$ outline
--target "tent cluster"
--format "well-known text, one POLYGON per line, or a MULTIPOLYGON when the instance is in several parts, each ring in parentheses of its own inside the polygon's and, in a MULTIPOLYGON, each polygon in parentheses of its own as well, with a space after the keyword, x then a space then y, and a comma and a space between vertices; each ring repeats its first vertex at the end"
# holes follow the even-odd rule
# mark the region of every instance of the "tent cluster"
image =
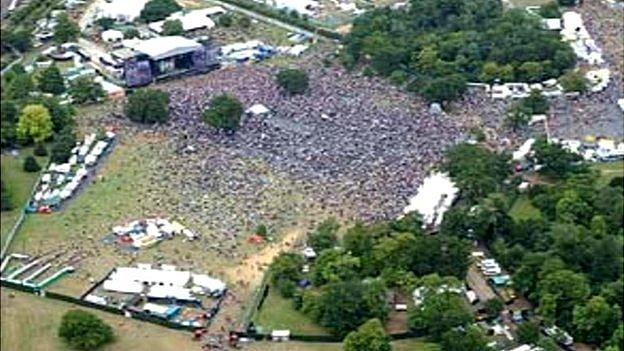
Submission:
POLYGON ((209 7, 209 8, 186 11, 181 11, 171 14, 167 19, 150 23, 148 26, 151 30, 159 34, 163 32, 164 23, 167 21, 178 20, 181 22, 183 30, 186 32, 201 29, 211 29, 216 26, 215 22, 210 18, 213 16, 220 15, 226 13, 226 10, 219 6, 209 7))
POLYGON ((89 169, 96 165, 105 153, 109 152, 112 146, 116 135, 112 132, 108 131, 100 138, 94 133, 85 136, 84 141, 78 143, 72 150, 68 162, 60 164, 51 163, 46 171, 42 176, 38 185, 37 189, 27 207, 26 211, 31 213, 35 212, 48 213, 60 206, 61 202, 72 197, 89 173, 89 169))
POLYGON ((584 25, 583 19, 579 13, 572 11, 567 11, 562 16, 563 29, 561 31, 562 40, 569 42, 576 55, 581 59, 582 59, 593 65, 595 64, 599 65, 604 63, 605 61, 602 55, 602 51, 596 44, 584 25))
POLYGON ((446 174, 436 173, 426 177, 418 190, 417 195, 410 199, 409 204, 404 210, 405 214, 416 211, 423 216, 423 226, 436 227, 442 222, 444 213, 449 209, 456 197, 459 191, 452 180, 446 174))
POLYGON ((166 219, 160 218, 154 218, 150 219, 134 220, 122 225, 116 226, 112 228, 113 233, 116 238, 116 242, 120 245, 129 246, 137 250, 143 248, 150 247, 163 240, 178 235, 183 235, 190 240, 194 240, 198 237, 195 233, 176 221, 172 222, 166 219))

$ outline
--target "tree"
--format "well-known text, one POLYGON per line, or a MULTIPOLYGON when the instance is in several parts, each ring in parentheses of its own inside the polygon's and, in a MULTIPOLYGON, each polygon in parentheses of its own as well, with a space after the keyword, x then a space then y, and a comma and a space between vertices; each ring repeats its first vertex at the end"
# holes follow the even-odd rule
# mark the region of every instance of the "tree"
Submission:
POLYGON ((231 14, 227 13, 219 16, 218 21, 219 26, 221 26, 225 28, 229 28, 233 23, 233 18, 231 14))
POLYGON ((241 102, 233 96, 225 94, 221 94, 213 98, 210 102, 208 109, 204 110, 203 117, 205 122, 218 129, 222 129, 231 132, 236 131, 240 126, 240 120, 244 110, 241 102))
POLYGON ((360 282, 355 281, 330 283, 317 293, 310 293, 304 294, 304 305, 303 310, 322 326, 326 328, 336 335, 343 337, 371 318, 385 319, 387 315, 386 292, 385 288, 381 282, 375 281, 360 282))
POLYGON ((67 162, 72 155, 71 151, 76 145, 76 137, 74 132, 71 127, 67 127, 64 129, 54 137, 54 142, 51 149, 51 161, 59 164, 67 162))
POLYGON ((309 79, 307 73, 301 70, 297 69, 282 69, 277 75, 277 81, 280 86, 286 91, 291 94, 300 94, 304 92, 308 89, 309 85, 309 79))
POLYGON ((310 276, 314 285, 319 286, 331 282, 347 281, 357 278, 360 268, 360 258, 354 257, 340 249, 334 249, 332 248, 322 251, 315 261, 310 276))
POLYGON ((240 28, 244 28, 245 29, 250 27, 251 25, 251 21, 249 17, 244 15, 240 15, 237 20, 237 24, 240 28))
POLYGON ((37 162, 36 160, 31 154, 24 159, 23 168, 24 171, 30 173, 39 172, 41 169, 41 167, 37 162))
POLYGON ((329 218, 324 221, 318 225, 316 229, 312 232, 308 234, 308 245, 312 247, 315 251, 319 253, 324 250, 334 247, 337 241, 337 237, 336 234, 339 228, 339 225, 335 218, 329 218))
POLYGON ((34 85, 32 79, 30 75, 26 73, 17 73, 11 80, 7 80, 5 97, 8 99, 13 100, 21 100, 27 98, 34 89, 34 85))
POLYGON ((149 124, 156 123, 162 123, 167 121, 169 117, 169 94, 161 91, 149 89, 139 89, 129 96, 125 106, 125 115, 131 120, 136 122, 149 124))
POLYGON ((420 91, 421 95, 429 102, 437 102, 441 103, 454 100, 463 94, 467 87, 465 78, 458 74, 450 75, 446 77, 433 79, 424 84, 420 91))
POLYGON ((590 289, 585 277, 581 274, 569 270, 561 269, 547 274, 539 281, 537 289, 540 300, 540 309, 549 311, 548 314, 556 320, 556 324, 563 327, 570 326, 572 319, 572 311, 575 306, 583 303, 590 293, 590 289))
POLYGON ((137 38, 140 36, 138 29, 134 28, 130 28, 126 29, 123 31, 124 39, 128 39, 137 38))
POLYGON ((434 294, 426 298, 420 307, 414 307, 408 311, 408 324, 411 330, 424 330, 436 340, 439 340, 444 333, 456 327, 468 325, 473 319, 473 316, 460 296, 449 292, 445 292, 438 294, 434 294))
POLYGON ((36 143, 40 143, 52 136, 53 128, 52 120, 48 111, 43 105, 26 105, 23 109, 20 115, 17 127, 17 135, 23 140, 27 140, 31 139, 36 143))
POLYGON ((43 92, 52 94, 57 95, 62 94, 65 90, 65 83, 60 71, 56 65, 52 65, 43 71, 42 72, 38 79, 38 85, 39 89, 43 92))
POLYGON ((57 16, 57 24, 54 28, 54 42, 58 45, 68 42, 73 42, 77 40, 80 30, 77 24, 70 19, 66 13, 63 13, 57 16))
POLYGON ((255 234, 264 238, 266 238, 268 234, 268 231, 266 225, 262 224, 260 224, 255 227, 254 232, 255 234))
POLYGON ((5 147, 15 145, 17 141, 16 126, 18 111, 17 107, 15 103, 11 101, 4 101, 4 100, 0 102, 0 147, 4 148, 5 147))
POLYGON ((113 341, 114 338, 112 328, 94 315, 88 312, 80 310, 69 310, 62 318, 59 330, 59 336, 65 340, 71 347, 80 350, 93 350, 113 341))
POLYGON ((564 6, 573 6, 577 4, 578 2, 578 0, 558 0, 559 5, 564 6))
POLYGON ((390 343, 390 338, 386 333, 381 323, 378 319, 371 319, 362 325, 355 331, 349 333, 344 340, 344 345, 343 349, 346 351, 391 351, 392 347, 390 343))
POLYGON ((621 320, 621 314, 620 309, 616 306, 610 306, 602 296, 594 296, 583 305, 578 305, 574 307, 573 316, 573 323, 575 327, 576 334, 582 341, 597 345, 600 345, 608 340, 612 336, 621 320))
POLYGON ((531 118, 532 112, 529 108, 524 105, 520 103, 518 103, 511 106, 507 112, 506 116, 505 123, 513 129, 518 130, 526 126, 529 122, 531 118))
POLYGON ((99 101, 101 98, 105 97, 105 93, 100 83, 94 81, 93 77, 84 76, 74 79, 70 84, 69 93, 72 97, 74 102, 78 104, 82 104, 99 101))
POLYGON ((518 69, 518 73, 521 80, 530 83, 534 83, 542 81, 545 75, 543 65, 538 62, 524 62, 518 69))
POLYGON ((559 9, 559 6, 556 1, 552 1, 544 5, 540 6, 539 13, 543 18, 559 18, 561 17, 561 13, 559 9))
POLYGON ((182 9, 180 5, 174 0, 149 0, 146 4, 140 14, 141 19, 146 22, 152 22, 162 20, 166 18, 171 14, 182 9))
POLYGON ((9 189, 6 187, 3 179, 0 179, 0 211, 9 211, 13 209, 13 206, 9 189))
POLYGON ((98 26, 103 30, 108 30, 112 28, 115 24, 115 20, 111 18, 105 17, 103 17, 96 20, 95 23, 98 26))
POLYGON ((550 105, 549 101, 543 96, 539 90, 533 89, 528 97, 526 97, 521 100, 521 104, 529 110, 531 114, 543 114, 547 113, 550 105))
POLYGON ((498 317, 504 308, 504 304, 503 303, 500 299, 496 298, 492 298, 492 299, 487 300, 484 305, 485 310, 487 315, 491 318, 493 319, 498 317))
POLYGON ((540 337, 540 333, 539 326, 536 322, 531 321, 527 321, 518 325, 517 334, 518 342, 524 344, 535 344, 539 341, 540 337))
POLYGON ((31 40, 32 36, 29 30, 13 30, 7 33, 3 31, 2 34, 2 45, 3 51, 8 51, 12 48, 20 52, 26 52, 31 48, 32 44, 31 40))
POLYGON ((480 329, 475 326, 469 326, 466 331, 455 330, 451 330, 443 334, 441 338, 441 349, 447 351, 493 351, 488 345, 488 340, 480 329))
POLYGON ((536 140, 533 146, 536 162, 542 165, 540 172, 545 175, 556 178, 564 178, 573 172, 577 168, 574 163, 581 160, 581 157, 564 149, 559 145, 548 142, 544 137, 536 140))
POLYGON ((565 92, 578 92, 582 93, 587 91, 588 87, 588 81, 582 73, 574 71, 570 71, 565 74, 559 78, 559 82, 565 92))
POLYGON ((605 350, 608 351, 612 350, 615 351, 623 351, 624 349, 624 323, 620 322, 618 327, 617 328, 614 332, 611 338, 606 344, 607 349, 605 350))
POLYGON ((170 36, 181 35, 184 33, 184 30, 182 22, 178 19, 174 19, 176 20, 166 20, 163 25, 162 30, 162 35, 166 36, 170 36))
POLYGON ((444 168, 458 185, 466 199, 473 201, 484 197, 489 193, 497 191, 510 172, 506 156, 491 151, 480 145, 473 145, 464 143, 451 147, 446 154, 446 160, 443 165, 444 168))
POLYGON ((286 297, 292 292, 292 284, 287 282, 295 282, 302 278, 302 269, 304 262, 303 256, 293 253, 282 253, 274 259, 270 266, 271 282, 278 287, 279 291, 286 297))
POLYGON ((53 127, 54 132, 59 132, 66 127, 72 127, 76 124, 73 118, 75 111, 72 105, 68 104, 61 104, 58 97, 37 96, 27 99, 26 104, 39 104, 44 106, 49 112, 52 119, 53 127))

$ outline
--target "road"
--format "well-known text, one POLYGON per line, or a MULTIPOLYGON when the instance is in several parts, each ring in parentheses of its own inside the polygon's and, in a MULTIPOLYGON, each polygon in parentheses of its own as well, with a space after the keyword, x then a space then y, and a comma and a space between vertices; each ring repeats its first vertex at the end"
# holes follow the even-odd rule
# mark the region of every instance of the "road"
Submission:
POLYGON ((228 3, 220 0, 210 0, 210 2, 216 4, 225 8, 231 11, 235 11, 241 13, 254 19, 268 23, 279 27, 289 31, 306 35, 312 37, 318 38, 324 40, 330 40, 322 36, 317 35, 314 33, 303 28, 295 26, 267 16, 228 3))
POLYGON ((473 263, 469 268, 466 279, 469 286, 476 294, 481 302, 484 302, 497 297, 495 293, 489 285, 486 280, 479 271, 477 267, 473 263))

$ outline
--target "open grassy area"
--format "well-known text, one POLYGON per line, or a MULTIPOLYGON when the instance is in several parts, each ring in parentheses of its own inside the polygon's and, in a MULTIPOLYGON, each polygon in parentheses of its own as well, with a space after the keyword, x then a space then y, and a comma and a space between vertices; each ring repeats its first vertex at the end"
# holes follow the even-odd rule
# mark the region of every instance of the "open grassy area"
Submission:
POLYGON ((534 207, 527 195, 522 195, 517 198, 508 214, 516 221, 526 219, 533 218, 537 218, 541 216, 540 210, 534 207))
MULTIPOLYGON (((0 213, 0 243, 3 246, 7 236, 22 212, 25 204, 29 197, 33 186, 38 179, 39 173, 32 173, 24 172, 22 167, 24 158, 32 154, 32 148, 25 148, 16 156, 8 154, 2 154, 0 157, 1 178, 11 195, 11 199, 13 206, 13 210, 0 213)), ((38 157, 37 161, 43 168, 47 162, 45 157, 38 157)))
MULTIPOLYGON (((321 343, 287 342, 283 343, 265 342, 258 342, 246 347, 245 350, 254 351, 342 351, 342 343, 321 343)), ((424 342, 418 339, 408 339, 404 340, 396 341, 392 343, 394 351, 439 351, 440 347, 436 344, 424 342)))
MULTIPOLYGON (((0 322, 2 334, 1 345, 1 350, 38 351, 69 351, 70 349, 57 335, 59 325, 63 314, 70 309, 85 309, 68 303, 42 298, 32 295, 2 288, 0 293, 2 306, 0 322), (10 292, 15 297, 9 297, 10 292)), ((112 344, 102 349, 102 351, 126 350, 144 351, 200 350, 200 344, 191 340, 190 333, 172 330, 148 323, 131 320, 118 316, 94 310, 88 310, 107 322, 114 330, 117 340, 112 344)))
POLYGON ((620 161, 621 162, 599 163, 596 164, 592 167, 600 172, 600 177, 598 181, 601 186, 607 185, 614 177, 620 176, 620 177, 624 176, 624 162, 620 161))
POLYGON ((324 335, 329 333, 325 329, 319 326, 306 315, 301 312, 294 309, 292 300, 283 298, 275 288, 269 290, 269 294, 265 300, 262 307, 253 319, 256 325, 261 327, 267 332, 274 329, 287 329, 296 334, 305 334, 324 335))

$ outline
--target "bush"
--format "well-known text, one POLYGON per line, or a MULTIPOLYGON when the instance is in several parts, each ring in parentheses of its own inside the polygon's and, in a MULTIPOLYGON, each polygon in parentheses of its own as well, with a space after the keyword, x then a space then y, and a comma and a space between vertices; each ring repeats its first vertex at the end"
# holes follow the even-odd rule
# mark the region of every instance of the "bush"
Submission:
POLYGON ((40 157, 44 157, 48 155, 48 152, 46 146, 41 143, 37 143, 33 151, 33 154, 36 156, 40 157))
POLYGON ((218 24, 223 27, 226 28, 231 27, 231 26, 233 23, 233 18, 231 14, 227 13, 222 15, 221 15, 218 20, 218 24))
POLYGON ((161 91, 149 89, 136 90, 132 95, 129 96, 125 106, 125 115, 131 120, 136 122, 149 124, 166 122, 169 117, 169 94, 161 91))
POLYGON ((255 234, 265 238, 267 237, 268 233, 267 227, 263 224, 259 224, 259 225, 255 227, 254 232, 255 234))
POLYGON ((486 301, 484 307, 488 316, 493 319, 498 317, 504 307, 504 305, 502 301, 496 298, 492 298, 492 299, 486 301))
POLYGON ((111 327, 105 323, 99 318, 88 312, 80 310, 70 310, 62 318, 61 324, 59 328, 59 336, 65 340, 71 347, 80 350, 93 350, 113 341, 113 332, 111 327))
POLYGON ((300 94, 304 92, 308 89, 309 85, 309 78, 305 72, 297 69, 282 69, 277 75, 277 81, 280 86, 285 89, 288 93, 293 94, 300 94))
POLYGON ((540 7, 539 12, 540 16, 544 18, 559 18, 561 17, 561 13, 559 9, 559 4, 558 6, 557 2, 553 1, 553 2, 548 3, 540 7))
POLYGON ((163 27, 162 35, 167 36, 182 35, 184 32, 183 25, 181 21, 176 19, 177 20, 168 20, 164 22, 163 27))
POLYGON ((238 18, 237 23, 237 25, 242 28, 249 28, 251 25, 251 21, 249 17, 244 15, 242 15, 238 18))
POLYGON ((129 28, 123 32, 124 38, 125 39, 130 39, 139 37, 140 35, 139 31, 135 28, 129 28))
POLYGON ((578 92, 582 93, 587 91, 588 87, 587 88, 588 83, 586 78, 580 72, 570 71, 560 77, 559 82, 565 92, 578 92))
POLYGON ((54 143, 51 150, 51 160, 56 163, 66 163, 71 156, 71 151, 76 145, 76 137, 73 131, 70 127, 66 127, 66 128, 56 135, 54 139, 54 143))
POLYGON ((103 17, 105 18, 100 18, 95 21, 95 24, 101 28, 103 30, 107 30, 111 29, 114 26, 115 22, 114 20, 115 19, 103 17))
POLYGON ((100 83, 94 81, 92 77, 85 76, 74 79, 70 84, 69 93, 72 97, 74 102, 78 104, 83 104, 91 102, 97 102, 105 96, 105 93, 100 83))
POLYGON ((25 158, 23 165, 23 170, 30 173, 39 172, 41 169, 41 167, 36 160, 33 155, 30 155, 25 158))
POLYGON ((62 94, 65 90, 65 83, 60 71, 56 65, 52 65, 44 70, 42 72, 38 79, 38 85, 39 89, 43 92, 48 93, 55 95, 62 94))
POLYGON ((231 132, 237 130, 240 125, 240 118, 244 111, 242 103, 232 96, 225 94, 217 96, 211 100, 209 108, 204 111, 203 116, 205 122, 218 129, 222 129, 231 132))

